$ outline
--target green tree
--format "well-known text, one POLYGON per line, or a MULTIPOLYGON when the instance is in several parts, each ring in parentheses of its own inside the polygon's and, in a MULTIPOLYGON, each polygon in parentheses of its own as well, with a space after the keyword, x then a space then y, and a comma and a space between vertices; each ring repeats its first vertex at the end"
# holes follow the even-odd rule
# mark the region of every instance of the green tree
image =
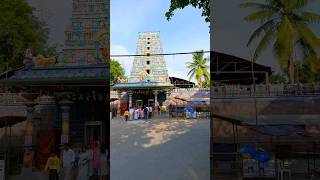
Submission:
POLYGON ((190 80, 194 77, 195 77, 198 85, 201 88, 208 86, 209 86, 210 83, 208 83, 210 80, 210 76, 208 71, 209 67, 207 64, 208 64, 209 60, 208 58, 204 58, 204 52, 202 51, 197 51, 193 56, 192 61, 186 63, 187 67, 190 71, 188 72, 189 80, 190 80))
POLYGON ((122 68, 120 63, 116 60, 112 59, 110 61, 110 84, 112 85, 117 82, 118 77, 121 78, 125 78, 125 72, 123 68, 122 68))
POLYGON ((295 64, 296 70, 296 80, 297 78, 299 82, 304 83, 316 83, 320 82, 320 58, 318 58, 314 56, 310 56, 303 61, 303 62, 295 64))
POLYGON ((273 84, 277 84, 286 83, 287 81, 284 74, 280 73, 275 73, 277 74, 272 74, 270 77, 270 83, 273 84))
POLYGON ((15 68, 21 66, 23 61, 24 55, 27 48, 30 48, 34 54, 40 53, 46 56, 48 52, 52 52, 52 48, 49 48, 45 45, 47 44, 48 32, 44 23, 42 23, 32 14, 33 10, 28 4, 25 0, 1 0, 0 3, 0 69, 1 72, 8 62, 9 68, 15 68))
POLYGON ((320 46, 320 41, 316 34, 311 29, 309 26, 310 23, 320 23, 320 15, 312 12, 308 12, 304 10, 310 0, 265 0, 265 3, 257 3, 249 2, 239 5, 243 8, 254 8, 256 11, 243 18, 248 22, 259 22, 263 24, 254 31, 248 41, 247 46, 251 45, 254 40, 260 40, 257 45, 253 56, 253 60, 257 60, 262 51, 266 49, 269 44, 273 43, 273 52, 279 63, 282 68, 287 69, 288 78, 290 83, 294 83, 294 55, 297 50, 302 52, 303 56, 306 57, 318 51, 320 46))
POLYGON ((209 0, 171 0, 170 8, 169 9, 166 13, 165 15, 168 21, 169 20, 170 20, 174 14, 174 10, 175 11, 178 9, 182 9, 190 5, 196 8, 199 8, 203 10, 202 12, 202 16, 204 16, 206 22, 210 22, 210 11, 209 0))

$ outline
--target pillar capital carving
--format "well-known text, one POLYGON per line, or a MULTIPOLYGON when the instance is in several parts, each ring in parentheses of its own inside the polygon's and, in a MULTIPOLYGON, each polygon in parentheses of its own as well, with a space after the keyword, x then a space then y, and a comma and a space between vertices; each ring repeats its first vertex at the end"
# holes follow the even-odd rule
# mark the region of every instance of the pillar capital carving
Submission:
POLYGON ((34 93, 30 92, 32 93, 27 92, 23 92, 22 94, 21 92, 21 96, 28 102, 32 102, 37 98, 39 94, 38 93, 34 93))
POLYGON ((73 98, 72 97, 73 93, 71 92, 57 92, 56 94, 55 92, 55 97, 57 100, 58 102, 60 99, 60 102, 65 100, 69 100, 73 98))
POLYGON ((133 91, 129 91, 126 93, 130 96, 134 95, 133 94, 133 91))
POLYGON ((64 100, 59 101, 59 105, 64 106, 70 106, 72 103, 73 105, 73 101, 66 99, 62 99, 64 100))

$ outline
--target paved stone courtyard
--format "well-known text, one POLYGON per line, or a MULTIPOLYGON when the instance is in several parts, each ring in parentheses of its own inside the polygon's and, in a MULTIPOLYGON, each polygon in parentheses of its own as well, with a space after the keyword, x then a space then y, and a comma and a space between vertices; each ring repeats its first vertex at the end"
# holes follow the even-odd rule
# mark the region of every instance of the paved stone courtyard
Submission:
POLYGON ((110 132, 111 138, 111 180, 125 180, 129 179, 150 180, 204 180, 209 179, 210 175, 209 143, 210 133, 210 123, 208 119, 193 120, 158 118, 154 118, 149 121, 142 120, 125 122, 119 119, 115 119, 111 120, 110 132))

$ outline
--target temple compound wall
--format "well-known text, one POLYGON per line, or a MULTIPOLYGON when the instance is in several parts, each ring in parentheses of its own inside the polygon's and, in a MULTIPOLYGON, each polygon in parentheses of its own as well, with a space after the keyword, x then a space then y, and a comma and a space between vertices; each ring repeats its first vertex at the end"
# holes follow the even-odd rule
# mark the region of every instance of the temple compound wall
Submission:
MULTIPOLYGON (((258 134, 260 141, 266 141, 270 143, 276 137, 261 134, 250 128, 239 125, 239 122, 253 126, 277 126, 281 125, 298 126, 304 129, 304 134, 310 136, 310 139, 314 139, 311 137, 318 137, 320 134, 320 96, 298 97, 294 97, 257 97, 255 100, 253 97, 231 98, 211 98, 211 110, 212 114, 223 117, 221 118, 217 117, 213 118, 213 132, 216 143, 227 143, 225 142, 233 143, 234 141, 235 126, 237 126, 238 139, 244 142, 249 142, 251 140, 258 134)), ((302 142, 305 141, 305 137, 300 136, 294 137, 286 137, 284 136, 280 138, 283 142, 298 141, 302 142)))

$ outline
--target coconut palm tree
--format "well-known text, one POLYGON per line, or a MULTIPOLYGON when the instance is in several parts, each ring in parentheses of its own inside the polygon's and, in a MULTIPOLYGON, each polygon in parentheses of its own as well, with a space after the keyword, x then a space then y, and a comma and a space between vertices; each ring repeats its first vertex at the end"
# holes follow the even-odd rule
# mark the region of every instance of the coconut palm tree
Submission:
POLYGON ((209 81, 210 78, 208 70, 209 66, 206 64, 210 61, 209 60, 208 58, 204 58, 204 52, 202 51, 198 51, 195 53, 194 54, 191 62, 187 62, 186 64, 188 69, 190 69, 189 73, 188 71, 189 80, 191 80, 194 76, 196 79, 197 83, 200 88, 204 87, 205 83, 209 81))
POLYGON ((310 23, 320 23, 320 15, 312 12, 308 12, 304 10, 309 3, 310 0, 265 0, 265 3, 257 3, 249 2, 239 5, 243 8, 254 8, 256 11, 248 15, 244 19, 248 22, 259 22, 263 24, 254 31, 248 41, 247 46, 251 45, 254 40, 261 39, 257 44, 253 57, 253 60, 257 60, 262 51, 270 44, 273 43, 273 51, 281 67, 288 70, 287 71, 290 83, 294 83, 294 58, 296 50, 300 51, 303 56, 307 56, 318 52, 320 47, 320 40, 314 32, 309 28, 310 23))

